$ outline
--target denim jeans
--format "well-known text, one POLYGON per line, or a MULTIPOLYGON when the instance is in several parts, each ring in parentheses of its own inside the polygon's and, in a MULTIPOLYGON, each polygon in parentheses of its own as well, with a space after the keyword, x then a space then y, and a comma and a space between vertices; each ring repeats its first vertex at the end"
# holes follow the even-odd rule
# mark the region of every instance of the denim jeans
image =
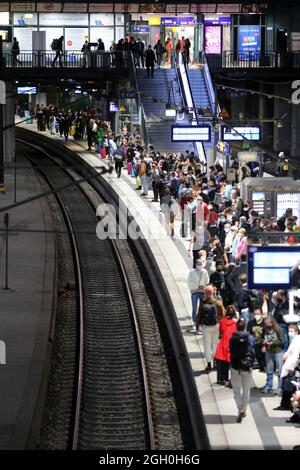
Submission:
POLYGON ((281 377, 280 376, 283 363, 283 351, 280 352, 275 354, 268 352, 266 354, 267 379, 266 388, 271 390, 273 387, 273 375, 275 370, 274 367, 274 363, 276 364, 276 368, 278 376, 278 385, 277 390, 281 389, 282 381, 281 377))
POLYGON ((253 316, 252 311, 251 313, 249 309, 242 309, 241 312, 241 317, 246 321, 246 325, 247 325, 249 321, 253 319, 253 316))
POLYGON ((196 322, 196 318, 198 310, 198 305, 200 302, 203 296, 203 293, 201 292, 196 292, 192 293, 192 319, 194 323, 196 322))

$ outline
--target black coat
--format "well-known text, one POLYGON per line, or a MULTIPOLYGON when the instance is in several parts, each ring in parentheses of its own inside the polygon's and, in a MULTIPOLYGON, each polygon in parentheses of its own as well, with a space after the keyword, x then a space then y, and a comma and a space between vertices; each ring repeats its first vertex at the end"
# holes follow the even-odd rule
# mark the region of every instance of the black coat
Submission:
POLYGON ((150 50, 148 49, 145 53, 146 62, 146 66, 154 66, 154 65, 156 61, 154 52, 151 48, 150 50))

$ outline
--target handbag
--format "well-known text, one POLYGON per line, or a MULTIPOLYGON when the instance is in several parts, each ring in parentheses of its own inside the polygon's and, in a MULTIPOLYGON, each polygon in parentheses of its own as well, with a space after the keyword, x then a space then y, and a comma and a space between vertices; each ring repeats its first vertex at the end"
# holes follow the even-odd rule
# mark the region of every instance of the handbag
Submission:
POLYGON ((118 162, 122 162, 123 160, 123 159, 122 155, 116 154, 114 156, 115 161, 118 162))

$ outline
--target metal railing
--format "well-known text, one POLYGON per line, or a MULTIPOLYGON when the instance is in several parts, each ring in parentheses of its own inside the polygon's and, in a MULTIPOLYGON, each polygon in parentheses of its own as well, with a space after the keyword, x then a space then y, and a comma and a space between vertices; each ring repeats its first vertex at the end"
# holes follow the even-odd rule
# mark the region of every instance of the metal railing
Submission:
POLYGON ((140 113, 141 125, 141 127, 143 135, 144 144, 147 148, 150 142, 147 126, 146 123, 144 108, 139 94, 139 90, 136 72, 135 62, 134 61, 133 55, 130 51, 127 56, 127 60, 128 64, 127 64, 129 72, 129 75, 133 89, 137 91, 136 98, 136 103, 140 113))
POLYGON ((25 51, 17 55, 10 52, 3 53, 1 67, 5 69, 12 68, 51 68, 55 67, 72 68, 127 68, 128 66, 129 55, 127 51, 105 52, 103 51, 95 51, 87 53, 83 53, 79 51, 66 51, 59 54, 54 51, 33 52, 25 51))
POLYGON ((209 66, 206 53, 202 52, 200 58, 199 56, 200 62, 201 66, 202 65, 204 73, 204 77, 209 97, 211 109, 213 112, 216 111, 218 115, 220 112, 220 107, 218 103, 217 104, 217 109, 215 109, 216 107, 216 99, 215 92, 213 84, 211 77, 209 66))
MULTIPOLYGON (((179 59, 175 59, 175 63, 182 87, 182 91, 186 106, 193 109, 192 114, 193 114, 192 125, 199 125, 200 123, 196 112, 195 111, 195 105, 194 101, 191 87, 188 75, 186 63, 183 53, 179 53, 178 58, 179 59)), ((200 160, 206 162, 206 154, 204 146, 202 142, 194 142, 194 148, 200 160)))
POLYGON ((275 68, 279 69, 284 68, 290 69, 291 68, 300 68, 300 52, 285 53, 285 54, 273 52, 259 53, 254 52, 240 53, 233 51, 223 51, 223 54, 207 54, 207 61, 211 71, 215 71, 223 69, 264 69, 275 68))

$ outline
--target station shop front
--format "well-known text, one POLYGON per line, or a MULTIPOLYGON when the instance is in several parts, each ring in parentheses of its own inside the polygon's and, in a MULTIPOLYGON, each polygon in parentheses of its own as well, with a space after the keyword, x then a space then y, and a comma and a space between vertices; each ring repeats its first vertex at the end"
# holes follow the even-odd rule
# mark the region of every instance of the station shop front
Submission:
POLYGON ((266 28, 266 7, 260 7, 260 11, 249 9, 245 10, 244 6, 236 4, 224 5, 187 4, 183 5, 145 4, 69 4, 13 3, 9 4, 1 3, 0 8, 0 30, 4 40, 8 42, 12 41, 12 37, 16 36, 19 42, 21 51, 32 51, 32 31, 46 31, 46 49, 50 50, 53 39, 63 35, 65 39, 64 47, 66 51, 79 51, 85 41, 96 42, 101 37, 108 51, 113 41, 117 42, 121 38, 132 36, 136 39, 140 38, 145 44, 154 46, 159 38, 163 44, 170 38, 174 49, 177 41, 183 37, 189 39, 191 44, 191 58, 198 58, 199 52, 204 51, 208 54, 221 54, 225 51, 240 51, 254 49, 258 52, 263 51, 266 46, 266 37, 271 28, 266 28))

